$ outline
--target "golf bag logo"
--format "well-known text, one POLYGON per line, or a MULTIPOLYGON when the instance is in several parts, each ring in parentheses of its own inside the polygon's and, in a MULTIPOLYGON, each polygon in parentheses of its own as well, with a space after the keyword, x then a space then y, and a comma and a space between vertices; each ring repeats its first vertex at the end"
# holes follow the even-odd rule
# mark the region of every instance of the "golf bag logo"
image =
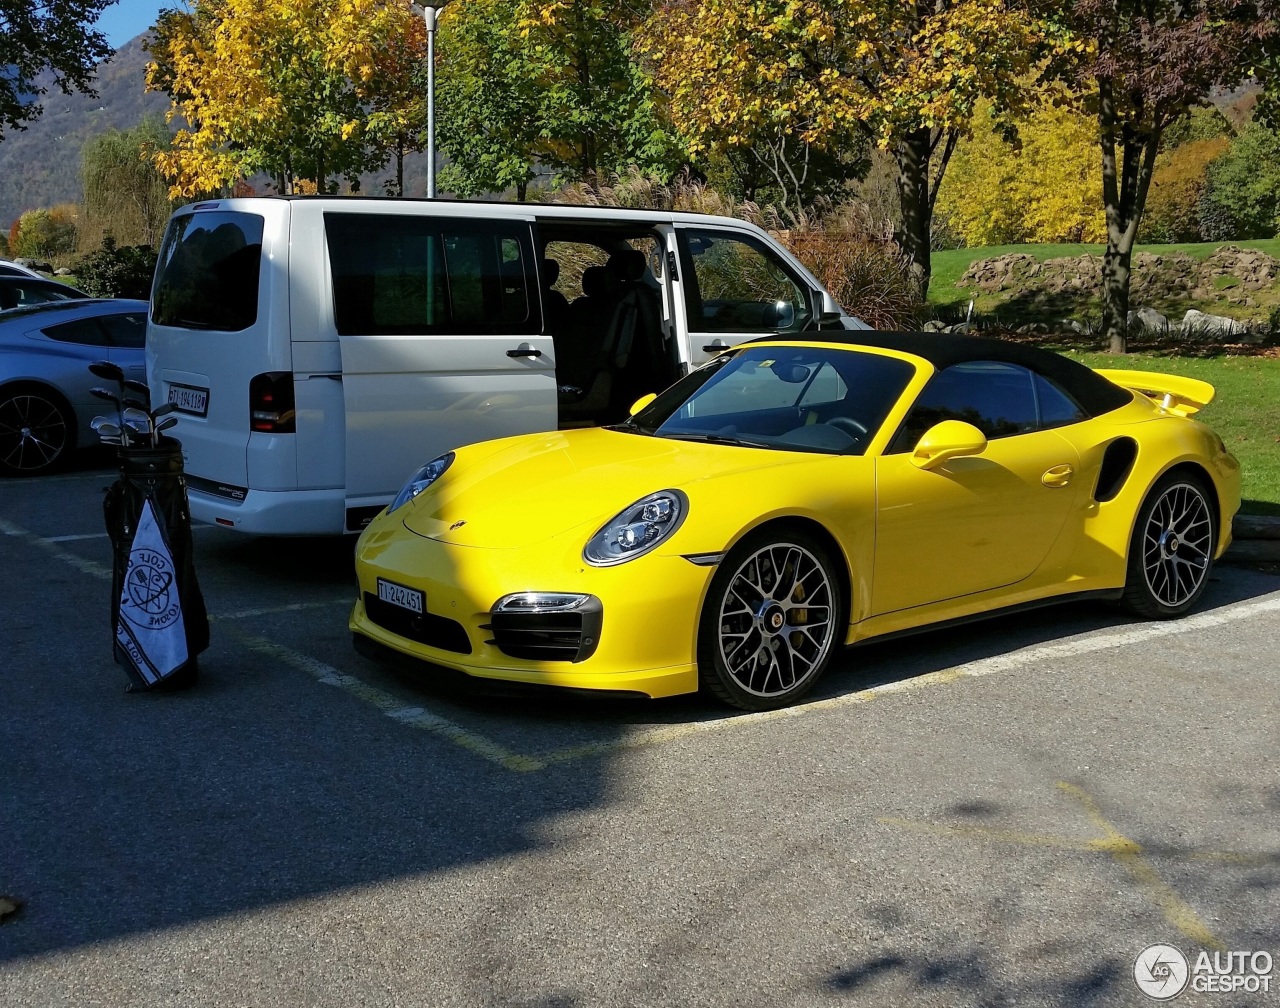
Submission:
POLYGON ((117 641, 141 678, 150 684, 160 681, 188 660, 188 652, 181 603, 177 588, 175 564, 158 522, 150 498, 144 502, 129 558, 119 602, 119 617, 115 631, 117 641))

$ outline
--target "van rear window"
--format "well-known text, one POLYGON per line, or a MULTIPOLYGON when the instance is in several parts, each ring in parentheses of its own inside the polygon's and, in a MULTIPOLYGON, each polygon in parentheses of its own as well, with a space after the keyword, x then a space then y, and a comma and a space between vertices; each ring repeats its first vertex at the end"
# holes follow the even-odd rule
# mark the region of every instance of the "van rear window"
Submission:
POLYGON ((263 217, 245 213, 212 211, 175 216, 170 223, 160 253, 151 299, 151 320, 158 325, 220 331, 240 331, 254 324, 257 315, 263 217))
POLYGON ((336 326, 340 335, 425 334, 537 334, 541 328, 533 269, 531 226, 526 222, 461 220, 456 218, 396 215, 329 213, 325 221, 333 284, 336 326))

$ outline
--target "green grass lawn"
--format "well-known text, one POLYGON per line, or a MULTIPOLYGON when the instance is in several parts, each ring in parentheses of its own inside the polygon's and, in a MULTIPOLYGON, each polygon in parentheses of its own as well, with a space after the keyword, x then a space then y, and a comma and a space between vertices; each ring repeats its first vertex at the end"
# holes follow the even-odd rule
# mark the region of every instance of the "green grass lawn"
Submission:
POLYGON ((1192 377, 1211 383, 1217 391, 1214 401, 1197 416, 1217 431, 1242 464, 1242 512, 1280 515, 1280 357, 1223 356, 1200 358, 1131 354, 1122 356, 1068 351, 1068 355, 1092 367, 1155 371, 1192 377))

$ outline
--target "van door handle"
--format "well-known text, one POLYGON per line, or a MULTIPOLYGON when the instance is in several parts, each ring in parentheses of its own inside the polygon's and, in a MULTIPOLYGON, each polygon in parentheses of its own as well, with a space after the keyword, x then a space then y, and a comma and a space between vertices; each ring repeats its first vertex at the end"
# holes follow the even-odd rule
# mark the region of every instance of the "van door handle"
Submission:
POLYGON ((716 338, 713 342, 702 347, 703 351, 709 353, 713 353, 729 349, 729 345, 722 340, 716 338))
POLYGON ((1059 488, 1068 486, 1074 473, 1073 467, 1067 463, 1049 468, 1041 477, 1041 483, 1047 487, 1059 488))
POLYGON ((543 355, 542 351, 536 348, 522 347, 517 349, 507 350, 506 355, 512 358, 539 357, 543 355))

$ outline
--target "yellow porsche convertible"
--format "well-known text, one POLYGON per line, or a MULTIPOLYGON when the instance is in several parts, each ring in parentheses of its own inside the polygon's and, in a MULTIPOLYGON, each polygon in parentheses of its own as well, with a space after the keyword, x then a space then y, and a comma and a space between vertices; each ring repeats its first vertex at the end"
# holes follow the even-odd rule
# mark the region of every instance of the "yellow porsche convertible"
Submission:
POLYGON ((755 711, 789 704, 809 691, 842 645, 1052 601, 1088 597, 1112 599, 1143 619, 1176 618, 1196 605, 1214 559, 1227 547, 1239 496, 1239 465, 1218 436, 1191 416, 1214 397, 1211 385, 1179 376, 1090 369, 1065 357, 1015 343, 959 336, 863 332, 761 340, 738 346, 637 405, 633 416, 618 426, 527 435, 462 447, 425 464, 363 533, 356 550, 360 595, 349 621, 358 651, 375 659, 416 660, 483 678, 658 697, 705 689, 732 705, 755 711))

